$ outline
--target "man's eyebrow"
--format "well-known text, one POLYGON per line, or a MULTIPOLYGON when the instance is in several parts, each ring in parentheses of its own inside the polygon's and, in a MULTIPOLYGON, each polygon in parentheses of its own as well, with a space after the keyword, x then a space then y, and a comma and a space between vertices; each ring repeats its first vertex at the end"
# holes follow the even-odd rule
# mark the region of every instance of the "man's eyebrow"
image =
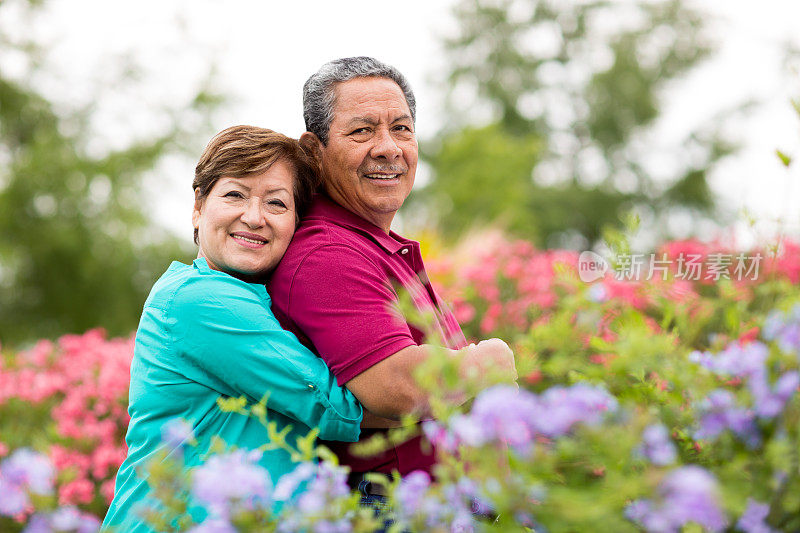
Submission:
POLYGON ((372 118, 366 117, 354 117, 349 120, 347 124, 348 126, 353 125, 357 123, 365 123, 373 126, 378 124, 378 121, 372 118))
MULTIPOLYGON (((374 126, 379 124, 379 120, 369 117, 358 116, 352 118, 347 122, 347 126, 351 126, 357 124, 365 123, 369 125, 374 126)), ((411 120, 412 118, 409 114, 404 114, 394 119, 390 122, 393 124, 400 121, 407 120, 411 120)))

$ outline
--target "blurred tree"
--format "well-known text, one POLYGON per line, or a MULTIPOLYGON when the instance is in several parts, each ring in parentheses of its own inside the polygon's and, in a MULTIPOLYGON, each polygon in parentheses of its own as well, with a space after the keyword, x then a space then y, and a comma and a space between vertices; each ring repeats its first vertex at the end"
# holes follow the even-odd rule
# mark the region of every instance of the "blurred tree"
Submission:
POLYGON ((647 144, 647 130, 659 117, 664 90, 710 54, 712 47, 703 29, 704 15, 686 7, 682 0, 638 2, 531 0, 460 0, 454 10, 459 34, 445 42, 449 93, 446 101, 448 124, 435 139, 423 144, 423 156, 433 170, 430 182, 413 198, 408 208, 433 213, 443 234, 452 238, 477 225, 498 222, 511 232, 547 246, 588 246, 599 239, 603 225, 617 222, 622 211, 644 205, 664 234, 668 214, 676 209, 698 215, 714 213, 714 203, 706 182, 707 173, 719 159, 736 149, 720 135, 717 122, 692 132, 672 154, 671 168, 653 168, 650 158, 656 150, 647 144), (475 128, 474 122, 491 124, 475 128))
MULTIPOLYGON (((176 238, 152 226, 145 215, 148 210, 142 195, 142 177, 166 155, 177 151, 203 129, 197 120, 220 101, 202 88, 184 108, 169 110, 167 124, 159 134, 132 141, 119 150, 90 148, 97 135, 90 130, 91 109, 61 110, 35 87, 34 79, 44 66, 41 49, 27 39, 15 39, 0 31, 0 59, 13 53, 24 58, 29 66, 24 74, 13 78, 0 71, 0 340, 7 345, 102 326, 112 334, 127 334, 136 328, 143 302, 152 284, 173 259, 188 259, 190 251, 176 238)), ((0 20, 5 10, 25 11, 27 17, 35 17, 40 2, 16 2, 0 3, 0 20)))

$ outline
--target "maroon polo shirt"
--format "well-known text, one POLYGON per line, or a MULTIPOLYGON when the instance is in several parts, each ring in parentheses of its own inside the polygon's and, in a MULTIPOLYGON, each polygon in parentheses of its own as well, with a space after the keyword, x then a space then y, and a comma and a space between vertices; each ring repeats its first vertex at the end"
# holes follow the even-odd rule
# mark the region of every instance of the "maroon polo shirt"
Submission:
MULTIPOLYGON (((455 318, 433 289, 425 272, 418 242, 406 239, 392 232, 387 234, 376 226, 340 206, 324 195, 316 195, 309 213, 302 221, 287 251, 268 284, 275 314, 283 327, 295 333, 301 341, 323 358, 341 385, 382 360, 409 346, 426 343, 439 343, 453 349, 465 347, 466 340, 455 318), (418 326, 407 322, 397 310, 398 286, 407 291, 418 310, 433 317, 440 339, 424 339, 424 333, 418 326)), ((417 437, 376 457, 360 458, 350 454, 346 443, 326 442, 344 465, 350 466, 353 472, 391 472, 396 469, 402 475, 418 469, 430 471, 435 459, 428 442, 423 445, 422 437, 417 437)), ((362 430, 362 441, 383 430, 366 430, 362 430)))

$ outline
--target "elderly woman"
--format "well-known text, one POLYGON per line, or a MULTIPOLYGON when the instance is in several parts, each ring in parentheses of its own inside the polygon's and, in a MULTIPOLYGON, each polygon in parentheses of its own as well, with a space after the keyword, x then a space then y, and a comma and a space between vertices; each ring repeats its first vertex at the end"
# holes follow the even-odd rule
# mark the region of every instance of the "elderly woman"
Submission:
MULTIPOLYGON (((183 451, 187 466, 200 465, 214 435, 236 448, 256 449, 268 442, 267 430, 256 419, 218 409, 217 398, 243 396, 250 402, 257 402, 268 392, 268 419, 277 422, 279 430, 291 425, 287 443, 317 427, 322 438, 343 441, 358 441, 363 413, 360 405, 350 392, 338 386, 324 362, 279 325, 270 310, 271 298, 262 284, 281 259, 310 200, 315 178, 314 166, 296 141, 273 131, 244 125, 225 129, 211 140, 197 165, 194 182, 195 201, 192 220, 199 255, 190 266, 174 261, 154 286, 146 302, 136 337, 131 373, 129 414, 131 418, 126 439, 129 453, 117 476, 115 496, 103 525, 126 531, 149 531, 137 511, 137 504, 148 501, 149 489, 142 467, 161 450, 174 453, 181 444, 162 442, 162 429, 173 419, 184 419, 192 425, 198 445, 183 451)), ((289 456, 284 450, 265 451, 260 461, 275 479, 294 468, 289 456)))

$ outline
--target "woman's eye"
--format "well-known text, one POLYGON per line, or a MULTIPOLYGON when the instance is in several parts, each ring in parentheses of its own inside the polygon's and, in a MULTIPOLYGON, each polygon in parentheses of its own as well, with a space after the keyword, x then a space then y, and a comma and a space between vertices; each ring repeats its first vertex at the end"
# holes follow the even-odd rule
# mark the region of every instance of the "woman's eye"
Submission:
POLYGON ((224 195, 224 197, 233 198, 244 198, 243 194, 241 192, 237 191, 230 191, 224 195))
POLYGON ((288 209, 286 205, 283 201, 276 199, 272 199, 274 200, 269 200, 266 204, 266 209, 271 213, 276 214, 280 214, 285 213, 288 209))

